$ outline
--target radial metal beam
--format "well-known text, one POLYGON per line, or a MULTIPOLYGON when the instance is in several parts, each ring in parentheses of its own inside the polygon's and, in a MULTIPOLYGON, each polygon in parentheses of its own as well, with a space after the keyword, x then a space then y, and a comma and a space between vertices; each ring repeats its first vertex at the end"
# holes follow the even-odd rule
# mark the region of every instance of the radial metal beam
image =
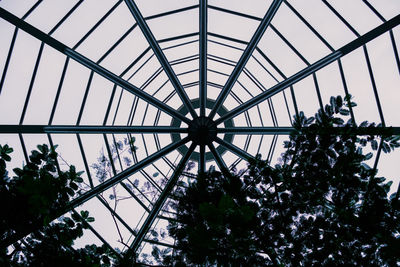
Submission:
POLYGON ((69 203, 68 207, 76 207, 90 199, 94 196, 110 188, 124 179, 142 169, 146 166, 150 164, 169 153, 190 141, 189 137, 186 137, 179 141, 180 142, 173 143, 154 153, 149 156, 143 160, 117 174, 113 177, 100 184, 89 191, 86 192, 73 200, 69 203))
POLYGON ((232 145, 232 144, 227 142, 220 138, 216 137, 216 142, 228 149, 238 156, 247 161, 251 158, 255 158, 254 157, 245 151, 241 149, 236 146, 232 145))
POLYGON ((174 127, 168 126, 109 126, 79 125, 80 126, 62 125, 51 126, 45 125, 0 125, 0 133, 42 133, 80 133, 87 134, 120 133, 184 133, 188 132, 187 128, 174 127))
POLYGON ((264 17, 251 39, 242 55, 231 74, 228 79, 224 87, 219 95, 213 108, 209 116, 212 120, 216 114, 230 92, 242 71, 252 54, 257 45, 270 23, 272 19, 276 13, 283 0, 274 0, 266 13, 264 17))
MULTIPOLYGON (((52 215, 49 221, 51 221, 57 218, 67 212, 75 208, 99 194, 115 185, 138 171, 181 146, 190 141, 189 137, 186 137, 179 141, 180 142, 173 143, 154 153, 143 160, 132 166, 124 170, 117 174, 113 177, 109 179, 95 187, 70 201, 63 209, 58 211, 52 215)), ((0 244, 0 248, 8 247, 23 237, 37 229, 27 227, 24 232, 20 232, 13 235, 7 238, 2 242, 0 244)))
POLYGON ((105 78, 144 100, 170 115, 188 123, 190 122, 190 120, 178 112, 161 101, 145 92, 113 73, 73 50, 57 40, 33 26, 17 17, 11 13, 0 7, 0 17, 50 46, 58 51, 75 60, 105 78))
POLYGON ((292 85, 313 73, 335 61, 358 48, 382 34, 400 24, 400 15, 395 16, 395 17, 363 35, 337 50, 307 67, 281 82, 244 103, 234 109, 216 120, 216 124, 219 124, 238 115, 239 114, 255 106, 292 85))
POLYGON ((140 28, 143 34, 147 40, 157 58, 175 89, 182 101, 184 105, 189 111, 193 118, 199 117, 198 116, 193 107, 192 104, 183 87, 172 68, 166 57, 146 22, 135 3, 131 0, 125 0, 125 2, 136 21, 140 28))
POLYGON ((183 157, 176 168, 172 176, 168 181, 164 189, 161 193, 154 205, 150 213, 147 217, 130 247, 130 256, 135 253, 149 230, 155 219, 157 215, 158 215, 166 200, 176 184, 179 178, 196 146, 196 144, 192 143, 187 153, 183 157))
POLYGON ((226 165, 220 154, 218 152, 215 147, 212 143, 209 143, 208 146, 210 150, 213 155, 215 160, 221 171, 224 175, 229 176, 229 169, 226 165))
MULTIPOLYGON (((322 128, 320 134, 328 134, 339 135, 343 134, 362 135, 381 135, 384 133, 389 133, 395 135, 400 135, 400 127, 349 127, 336 127, 332 128, 327 128, 325 133, 322 128)), ((230 127, 228 128, 217 128, 217 133, 235 134, 242 135, 288 135, 292 133, 295 129, 292 127, 230 127)), ((308 128, 303 128, 302 131, 306 132, 308 128)))
POLYGON ((227 128, 217 128, 217 133, 241 134, 255 134, 270 135, 274 135, 278 134, 283 135, 287 135, 293 132, 294 128, 292 127, 229 127, 227 128))
POLYGON ((206 105, 207 97, 207 19, 208 15, 207 8, 208 0, 200 0, 199 21, 199 89, 200 111, 200 116, 205 116, 206 105))

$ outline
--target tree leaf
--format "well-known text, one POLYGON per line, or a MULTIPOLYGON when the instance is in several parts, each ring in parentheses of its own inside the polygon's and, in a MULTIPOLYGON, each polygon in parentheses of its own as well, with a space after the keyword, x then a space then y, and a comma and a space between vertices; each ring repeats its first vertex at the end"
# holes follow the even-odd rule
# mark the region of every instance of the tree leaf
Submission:
POLYGON ((383 141, 385 142, 382 142, 382 151, 385 153, 389 153, 391 151, 390 146, 386 143, 388 142, 383 141))
POLYGON ((381 183, 385 181, 386 179, 383 177, 377 177, 373 179, 378 183, 381 183))
POLYGON ((81 210, 80 213, 80 214, 83 219, 87 219, 89 215, 89 212, 85 210, 81 210))
POLYGON ((76 183, 72 182, 68 185, 72 188, 72 189, 76 191, 77 189, 78 191, 78 185, 76 183))
POLYGON ((371 141, 371 147, 373 150, 377 150, 378 146, 378 144, 376 140, 374 139, 372 140, 371 141))
POLYGON ((340 95, 336 97, 336 104, 338 108, 341 108, 343 105, 343 100, 341 96, 340 95))
POLYGON ((350 114, 350 111, 347 109, 341 108, 340 110, 339 108, 339 113, 342 115, 346 116, 350 114))
POLYGON ((372 158, 373 154, 370 152, 365 155, 365 159, 363 160, 368 160, 372 158))
POLYGON ((330 98, 330 104, 334 109, 336 106, 336 98, 332 96, 330 98))

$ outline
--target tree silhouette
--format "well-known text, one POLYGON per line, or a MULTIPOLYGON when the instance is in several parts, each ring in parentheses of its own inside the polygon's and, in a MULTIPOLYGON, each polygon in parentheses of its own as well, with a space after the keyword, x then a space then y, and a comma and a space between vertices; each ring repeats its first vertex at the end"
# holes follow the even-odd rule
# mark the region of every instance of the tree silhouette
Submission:
MULTIPOLYGON (((294 131, 284 143, 285 150, 274 167, 260 157, 248 159, 248 168, 236 173, 224 174, 214 171, 199 174, 195 182, 186 188, 180 187, 174 192, 176 219, 170 222, 168 229, 170 236, 176 239, 174 251, 154 249, 151 256, 167 265, 184 266, 198 264, 225 266, 299 266, 303 265, 394 266, 400 262, 400 218, 399 191, 388 196, 392 182, 377 176, 377 169, 366 164, 374 156, 369 150, 381 150, 387 154, 399 146, 400 136, 392 136, 391 131, 373 123, 363 122, 357 127, 351 119, 344 121, 354 104, 349 95, 344 99, 339 96, 331 98, 330 104, 316 113, 315 117, 307 118, 301 111, 293 122, 294 131)), ((29 229, 39 229, 14 244, 14 250, 10 251, 4 248, 0 253, 0 266, 136 266, 132 261, 118 255, 110 247, 90 245, 80 249, 73 248, 74 240, 82 236, 85 228, 94 220, 87 211, 73 212, 71 217, 66 216, 50 222, 51 218, 66 206, 72 197, 79 192, 83 180, 72 165, 67 171, 61 171, 57 165, 57 153, 45 145, 39 145, 37 150, 32 151, 29 162, 22 168, 14 169, 15 176, 11 178, 6 169, 6 162, 11 160, 12 147, 0 146, 0 201, 9 205, 2 205, 0 219, 0 242, 5 243, 9 237, 29 229)), ((98 162, 96 176, 100 176, 109 169, 98 162)), ((119 196, 114 193, 110 199, 116 201, 119 196)), ((139 266, 144 259, 138 259, 139 266)))
POLYGON ((358 128, 350 118, 346 123, 343 118, 349 115, 349 108, 357 105, 348 96, 344 99, 339 96, 331 98, 330 104, 319 110, 314 117, 308 118, 301 112, 294 118, 293 125, 295 130, 284 144, 285 150, 282 154, 279 162, 273 167, 259 156, 254 159, 249 159, 248 169, 242 172, 225 175, 218 172, 200 173, 196 180, 187 190, 179 189, 175 192, 177 220, 169 223, 169 234, 176 239, 176 251, 162 260, 166 264, 180 265, 205 264, 223 266, 338 266, 396 266, 400 261, 400 227, 399 190, 388 198, 388 194, 392 181, 386 182, 384 177, 376 177, 377 171, 366 163, 373 155, 369 150, 368 143, 374 151, 380 148, 387 153, 399 146, 399 136, 392 136, 389 130, 385 130, 378 124, 363 122, 358 128), (374 134, 364 135, 369 132, 374 134))
POLYGON ((1 203, 0 222, 0 242, 6 242, 9 237, 19 233, 25 233, 26 229, 39 229, 14 244, 14 249, 10 252, 4 247, 0 252, 0 266, 110 266, 111 262, 116 256, 111 249, 104 245, 100 247, 93 245, 88 245, 84 248, 78 249, 73 249, 74 240, 82 236, 84 229, 88 228, 88 223, 93 222, 94 218, 89 216, 89 211, 74 212, 71 217, 66 216, 50 223, 51 218, 66 206, 72 197, 79 193, 79 184, 84 181, 80 176, 83 172, 76 172, 75 167, 70 165, 68 172, 59 170, 57 164, 57 154, 54 149, 49 149, 46 144, 37 146, 38 150, 32 151, 28 162, 22 169, 18 168, 14 169, 16 176, 10 177, 5 164, 11 160, 10 154, 14 151, 8 145, 0 146, 0 199, 1 203))

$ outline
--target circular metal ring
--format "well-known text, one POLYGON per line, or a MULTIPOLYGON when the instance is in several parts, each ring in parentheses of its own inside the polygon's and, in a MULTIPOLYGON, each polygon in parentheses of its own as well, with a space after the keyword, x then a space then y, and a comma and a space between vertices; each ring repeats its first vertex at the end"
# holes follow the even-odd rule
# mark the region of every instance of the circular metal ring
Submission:
MULTIPOLYGON (((171 122, 171 127, 181 127, 182 121, 178 119, 173 118, 171 122)), ((171 133, 172 142, 177 142, 182 139, 179 133, 171 133)), ((233 134, 224 134, 223 140, 231 144, 233 139, 233 134)), ((206 104, 206 108, 211 109, 215 106, 215 100, 207 99, 206 104)), ((188 151, 188 147, 185 145, 177 148, 181 155, 185 155, 188 151)), ((229 111, 222 105, 217 113, 220 117, 224 115, 229 111)), ((178 110, 178 112, 185 116, 189 112, 185 106, 181 106, 178 110)), ((195 110, 200 107, 200 103, 199 99, 195 99, 191 101, 191 102, 195 110)), ((233 119, 229 119, 223 123, 225 127, 234 127, 233 119)), ((198 152, 192 152, 191 160, 199 162, 199 156, 200 156, 198 152)), ((227 151, 223 146, 217 146, 216 149, 221 156, 227 151)), ((205 158, 207 162, 214 159, 214 158, 211 152, 206 152, 205 158)))

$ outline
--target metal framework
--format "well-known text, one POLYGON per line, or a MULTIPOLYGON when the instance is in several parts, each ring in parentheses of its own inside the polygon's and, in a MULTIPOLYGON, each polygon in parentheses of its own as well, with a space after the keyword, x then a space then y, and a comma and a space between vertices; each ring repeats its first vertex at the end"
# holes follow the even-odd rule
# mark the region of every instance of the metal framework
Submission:
MULTIPOLYGON (((352 119, 358 123, 370 117, 385 127, 391 127, 395 134, 400 134, 400 122, 390 113, 398 108, 400 72, 399 45, 400 4, 395 1, 373 4, 366 0, 356 1, 355 8, 324 0, 318 3, 320 11, 311 11, 312 5, 302 5, 294 1, 274 0, 247 6, 241 10, 230 6, 229 1, 198 0, 176 8, 163 2, 140 4, 132 0, 110 1, 99 8, 90 23, 82 24, 82 30, 75 30, 85 12, 90 12, 94 5, 88 1, 67 1, 57 18, 45 25, 38 19, 54 11, 48 1, 39 0, 29 7, 27 3, 17 6, 10 1, 0 1, 0 29, 5 32, 0 48, 1 79, 0 84, 0 143, 10 142, 22 152, 19 161, 29 161, 28 152, 38 142, 59 143, 60 154, 68 156, 85 170, 88 188, 53 218, 90 206, 105 210, 114 221, 121 239, 125 237, 132 251, 145 251, 147 244, 173 248, 173 239, 153 240, 150 234, 157 226, 175 218, 168 205, 179 181, 190 182, 198 171, 203 172, 213 165, 224 173, 244 165, 247 159, 260 153, 272 163, 279 155, 279 142, 292 132, 291 117, 304 109, 311 115, 328 102, 331 95, 350 94, 362 100, 359 106, 350 110, 352 119), (111 176, 103 181, 96 182, 93 168, 100 150, 109 159, 111 176), (116 200, 103 198, 111 190, 122 192, 130 206, 124 206, 125 211, 118 211, 116 200), (375 23, 363 24, 357 20, 358 12, 363 12, 360 17, 366 16, 375 23), (313 12, 320 12, 332 19, 323 23, 313 12), (343 36, 320 26, 327 23, 338 31, 343 31, 343 36), (357 76, 355 68, 361 68, 364 76, 357 76), (9 114, 4 114, 9 107, 15 109, 9 114), (127 150, 118 149, 123 145, 130 146, 127 150), (341 89, 333 90, 332 84, 341 89)), ((96 226, 90 226, 89 230, 102 242, 111 248, 120 245, 96 226)), ((25 233, 11 237, 3 246, 11 245, 35 229, 28 229, 25 233)), ((370 129, 360 127, 357 134, 374 134, 370 129)), ((380 148, 374 157, 376 167, 380 160, 380 148)), ((339 127, 333 134, 342 133, 339 127)))

